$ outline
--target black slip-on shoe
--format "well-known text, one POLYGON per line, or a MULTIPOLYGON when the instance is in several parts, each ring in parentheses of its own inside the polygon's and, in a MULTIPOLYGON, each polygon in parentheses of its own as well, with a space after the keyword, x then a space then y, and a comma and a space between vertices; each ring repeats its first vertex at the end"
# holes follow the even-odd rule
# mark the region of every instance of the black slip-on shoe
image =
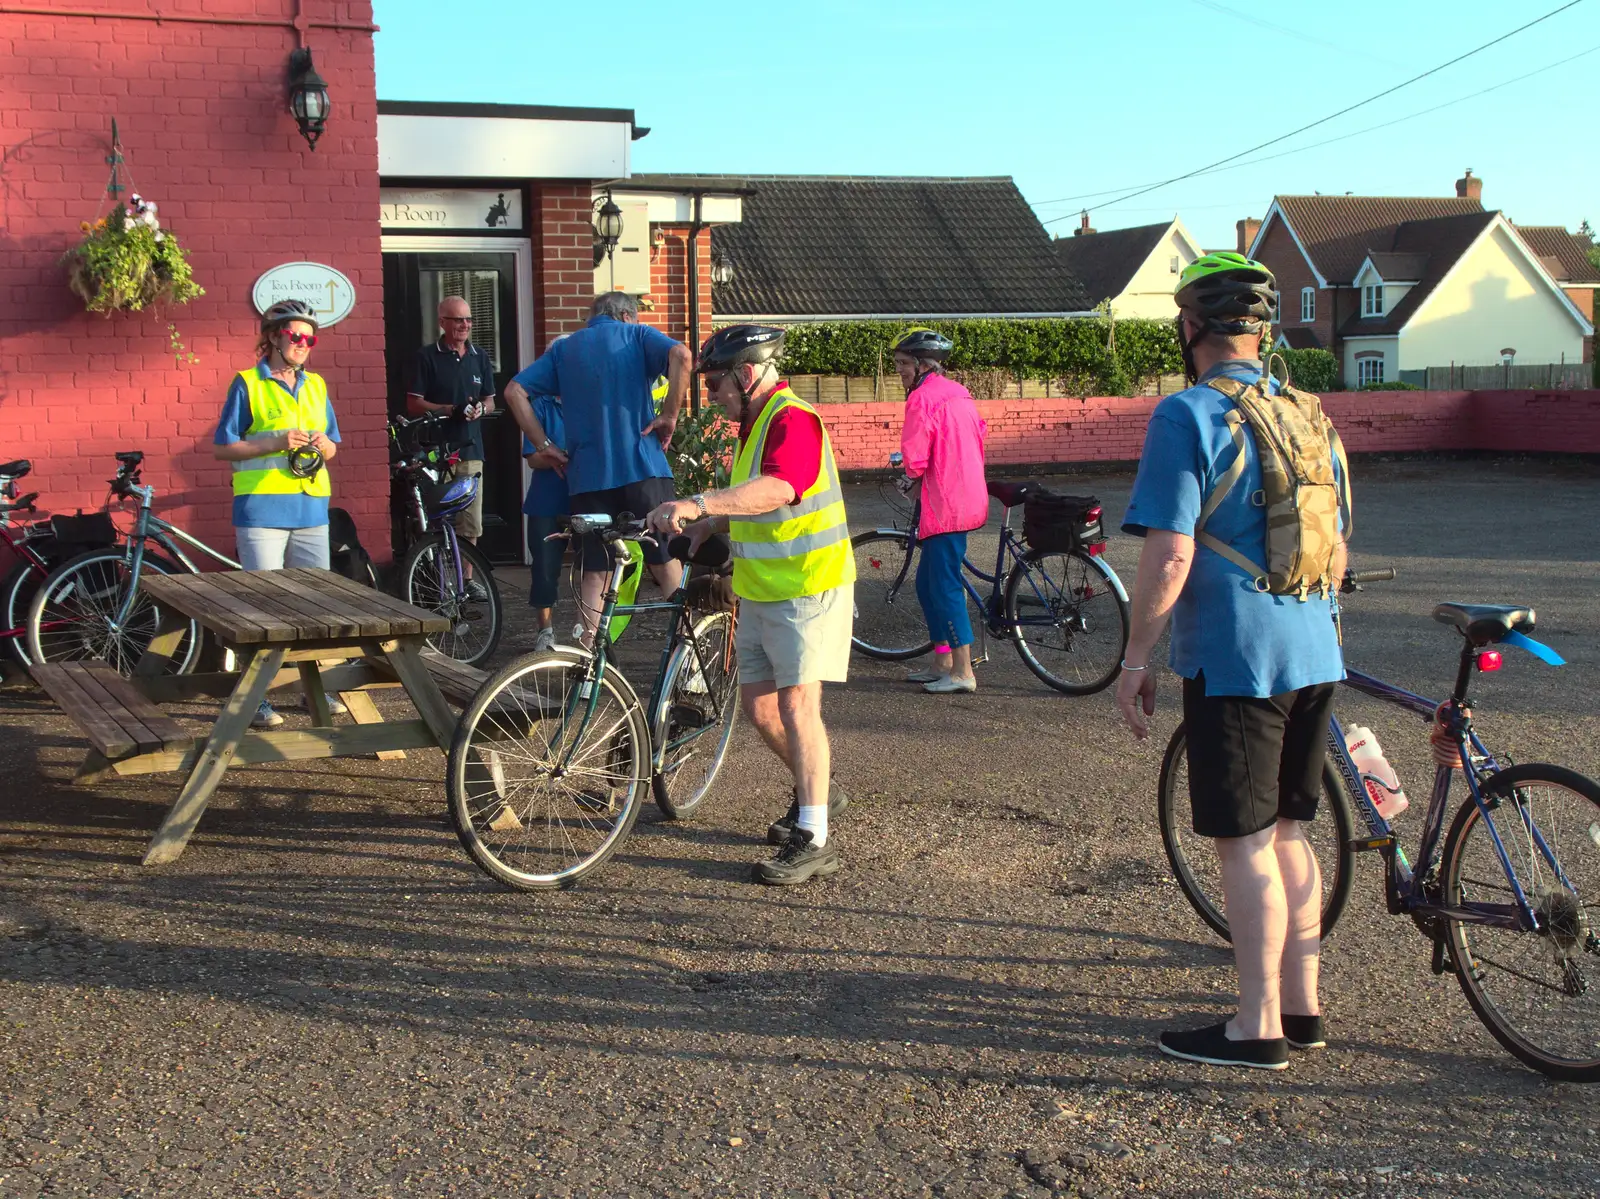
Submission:
POLYGON ((1326 1047, 1321 1015, 1308 1016, 1283 1014, 1281 1020, 1285 1038, 1290 1048, 1297 1050, 1321 1049, 1326 1047))
POLYGON ((788 838, 771 859, 755 864, 752 873, 754 881, 773 886, 793 885, 805 882, 814 876, 825 877, 841 870, 842 863, 835 847, 831 841, 820 847, 813 845, 813 835, 810 830, 796 827, 790 831, 788 838))
POLYGON ((1282 1070, 1288 1066, 1288 1044, 1285 1038, 1241 1040, 1228 1040, 1225 1023, 1190 1031, 1163 1032, 1158 1040, 1161 1052, 1180 1059, 1218 1066, 1237 1066, 1256 1069, 1282 1070))
MULTIPOLYGON (((799 814, 799 804, 797 791, 795 791, 789 808, 785 815, 770 825, 767 832, 767 844, 781 846, 787 840, 789 832, 797 826, 799 814)), ((841 814, 849 805, 849 798, 837 781, 830 779, 828 810, 830 822, 841 814)))

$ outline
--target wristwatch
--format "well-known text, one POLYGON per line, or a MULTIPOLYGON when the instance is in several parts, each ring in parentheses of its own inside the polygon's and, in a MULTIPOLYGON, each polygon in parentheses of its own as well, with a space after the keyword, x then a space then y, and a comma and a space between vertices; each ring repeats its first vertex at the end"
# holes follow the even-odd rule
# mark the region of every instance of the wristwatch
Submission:
POLYGON ((696 505, 699 511, 700 518, 705 519, 709 514, 703 493, 698 493, 690 497, 691 501, 696 505))
POLYGON ((542 451, 546 449, 551 448, 554 444, 552 440, 546 437, 537 448, 538 451, 542 451))

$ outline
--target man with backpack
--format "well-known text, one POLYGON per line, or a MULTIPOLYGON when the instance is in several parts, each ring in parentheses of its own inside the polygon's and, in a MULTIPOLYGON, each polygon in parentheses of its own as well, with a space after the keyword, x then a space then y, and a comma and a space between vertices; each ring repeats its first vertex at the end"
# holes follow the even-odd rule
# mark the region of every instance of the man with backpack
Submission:
POLYGON ((1238 975, 1238 1012, 1223 1025, 1160 1034, 1161 1051, 1189 1061, 1270 1069, 1286 1068, 1289 1048, 1308 1049, 1324 1045, 1317 988, 1321 895, 1318 867, 1301 825, 1316 815, 1334 685, 1344 674, 1333 600, 1344 571, 1348 502, 1343 452, 1315 397, 1278 384, 1259 358, 1279 301, 1270 270, 1234 252, 1204 255, 1182 272, 1177 292, 1179 338, 1191 387, 1161 401, 1150 422, 1124 530, 1143 539, 1117 705, 1136 737, 1147 737, 1156 699, 1157 664, 1150 657, 1170 619, 1172 669, 1181 677, 1193 822, 1196 834, 1215 838, 1238 975))

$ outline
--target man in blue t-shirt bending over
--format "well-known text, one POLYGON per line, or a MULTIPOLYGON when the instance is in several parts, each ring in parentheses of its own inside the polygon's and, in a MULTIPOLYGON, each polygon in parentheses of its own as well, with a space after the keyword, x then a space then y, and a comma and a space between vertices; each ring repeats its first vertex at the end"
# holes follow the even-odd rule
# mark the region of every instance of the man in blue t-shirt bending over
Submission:
MULTIPOLYGON (((653 328, 639 324, 637 299, 623 292, 609 292, 595 298, 586 327, 552 344, 540 358, 520 372, 505 388, 506 405, 532 446, 565 468, 572 513, 630 514, 639 518, 675 496, 672 470, 666 456, 694 359, 688 348, 653 328), (566 434, 566 446, 555 446, 529 404, 529 396, 561 396, 566 434), (653 381, 666 374, 669 388, 658 414, 651 394, 653 381)), ((582 547, 581 614, 586 630, 582 640, 589 645, 601 611, 601 595, 611 564, 600 539, 588 537, 582 547)), ((643 543, 644 558, 664 593, 673 593, 679 585, 679 565, 667 556, 664 538, 660 544, 643 543)))
MULTIPOLYGON (((1269 270, 1237 253, 1217 253, 1198 258, 1180 277, 1177 301, 1186 372, 1195 385, 1161 401, 1151 419, 1123 530, 1144 537, 1117 703, 1137 738, 1147 736, 1156 694, 1155 645, 1171 619, 1171 666, 1181 676, 1194 832, 1215 839, 1239 980, 1238 1012, 1231 1021, 1205 1029, 1162 1033, 1159 1047, 1172 1056, 1206 1063, 1280 1069, 1287 1065, 1288 1049, 1323 1045, 1318 992, 1321 892, 1318 868, 1301 824, 1316 815, 1334 683, 1345 676, 1330 598, 1269 595, 1238 565, 1194 539, 1204 506, 1239 453, 1224 417, 1235 403, 1207 382, 1224 374, 1251 384, 1264 376, 1259 354, 1279 298, 1269 270)), ((1222 496, 1203 529, 1250 562, 1261 560, 1267 537, 1266 509, 1253 503, 1264 483, 1254 438, 1244 437, 1245 472, 1222 496)), ((1335 552, 1331 575, 1343 577, 1343 544, 1335 552)))

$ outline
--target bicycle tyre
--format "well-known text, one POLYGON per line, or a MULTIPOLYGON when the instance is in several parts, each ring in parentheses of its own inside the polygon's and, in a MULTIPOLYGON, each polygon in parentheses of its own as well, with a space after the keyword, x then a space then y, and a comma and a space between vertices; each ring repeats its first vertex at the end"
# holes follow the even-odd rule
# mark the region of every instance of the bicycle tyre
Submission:
POLYGON ((586 703, 576 692, 590 668, 587 653, 560 648, 517 658, 488 679, 464 709, 449 750, 446 781, 448 806, 458 839, 480 869, 507 887, 527 891, 569 888, 603 864, 627 838, 637 818, 649 773, 650 735, 642 705, 624 677, 610 666, 598 684, 602 692, 595 714, 569 757, 574 768, 558 779, 550 765, 562 753, 573 704, 586 703), (507 770, 526 763, 528 776, 512 785, 507 770), (542 847, 532 842, 542 829, 548 840, 542 847), (511 794, 521 792, 520 808, 507 801, 511 794), (603 804, 606 817, 603 829, 597 819, 603 804), (590 847, 579 852, 579 840, 590 847))
MULTIPOLYGON (((1184 895, 1202 921, 1224 940, 1231 941, 1220 884, 1220 877, 1212 857, 1196 861, 1185 847, 1210 843, 1193 833, 1187 784, 1186 729, 1181 723, 1170 739, 1163 758, 1158 787, 1158 815, 1162 840, 1168 861, 1184 895)), ((1321 938, 1328 938, 1347 904, 1354 874, 1355 854, 1350 848, 1355 820, 1332 763, 1325 763, 1323 777, 1323 807, 1332 813, 1336 848, 1331 876, 1326 864, 1325 835, 1314 840, 1324 888, 1321 922, 1321 938)))
POLYGON ((915 570, 906 560, 916 554, 916 542, 909 532, 879 529, 861 532, 850 539, 856 563, 852 648, 866 656, 884 661, 899 661, 919 657, 931 651, 933 646, 914 586, 915 570))
MULTIPOLYGON (((1523 830, 1507 821, 1495 822, 1525 893, 1547 923, 1545 932, 1499 929, 1447 919, 1445 932, 1459 982, 1474 1012, 1497 1041, 1519 1061, 1550 1078, 1574 1082, 1600 1082, 1600 1010, 1593 1025, 1575 1030, 1574 1040, 1587 1050, 1582 1056, 1567 1056, 1533 1040, 1529 1033, 1518 1027, 1507 1003, 1489 992, 1486 966, 1506 972, 1508 989, 1517 979, 1535 984, 1532 994, 1540 996, 1587 991, 1593 1009, 1594 975, 1600 968, 1600 952, 1589 913, 1600 911, 1600 784, 1565 767, 1525 762, 1502 770, 1481 786, 1484 800, 1497 812, 1538 806, 1529 793, 1539 783, 1566 793, 1574 799, 1576 820, 1533 822, 1577 893, 1562 885, 1523 830), (1563 828, 1572 829, 1573 850, 1564 853, 1554 843, 1563 828), (1519 953, 1518 970, 1498 963, 1506 948, 1519 953)), ((1441 866, 1442 898, 1449 906, 1471 901, 1474 886, 1488 893, 1490 901, 1505 903, 1512 898, 1503 871, 1487 835, 1473 842, 1473 833, 1485 824, 1477 804, 1469 796, 1458 811, 1447 839, 1441 866), (1479 873, 1503 880, 1499 885, 1475 877, 1479 873)))
POLYGON ((22 630, 19 634, 5 638, 8 649, 13 658, 25 666, 32 662, 27 647, 26 624, 32 598, 44 576, 31 562, 24 560, 17 562, 0 583, 0 617, 6 630, 22 630))
POLYGON ((1029 669, 1043 682, 1066 695, 1090 695, 1106 689, 1118 675, 1129 632, 1129 605, 1113 581, 1114 576, 1099 558, 1079 551, 1064 552, 1029 550, 1009 571, 1004 586, 1004 614, 1017 652, 1029 669), (1024 628, 1041 626, 1023 610, 1047 606, 1050 610, 1049 623, 1064 643, 1057 649, 1044 634, 1030 638, 1024 628), (1095 646, 1103 645, 1105 652, 1087 652, 1092 636, 1109 621, 1109 608, 1116 610, 1116 638, 1097 637, 1095 646), (1079 660, 1088 666, 1071 679, 1060 672, 1079 660), (1041 655, 1047 649, 1054 652, 1048 664, 1041 655), (1091 618, 1088 604, 1100 601, 1091 618), (1024 579, 1029 582, 1029 593, 1023 590, 1024 579), (1074 659, 1075 642, 1080 655, 1074 659))
POLYGON ((454 567, 447 563, 446 540, 443 532, 435 532, 411 544, 407 551, 398 574, 398 595, 408 602, 441 615, 452 623, 445 632, 429 635, 427 644, 446 656, 469 665, 481 666, 496 650, 503 630, 501 599, 489 561, 479 548, 461 539, 456 540, 463 562, 472 566, 472 577, 484 583, 488 599, 480 602, 455 592, 454 567), (476 629, 479 624, 487 625, 483 632, 476 629))
MULTIPOLYGON (((160 625, 161 609, 147 598, 136 599, 124 636, 111 632, 107 614, 120 608, 128 581, 126 550, 119 546, 84 552, 56 566, 40 584, 30 604, 27 622, 28 654, 34 663, 91 660, 105 660, 126 677, 130 675, 160 625), (65 628, 44 631, 44 625, 64 624, 65 628), (90 597, 87 610, 81 597, 90 597)), ((192 618, 168 673, 191 674, 198 658, 203 634, 197 621, 192 618)), ((167 558, 145 552, 140 569, 166 575, 193 573, 167 558)))
POLYGON ((679 644, 667 666, 661 697, 650 719, 655 745, 663 748, 662 770, 652 772, 651 781, 656 805, 670 820, 690 819, 710 789, 725 759, 739 711, 738 674, 733 613, 715 612, 702 617, 694 626, 695 642, 701 646, 698 662, 690 644, 679 644), (674 710, 704 719, 706 699, 714 701, 713 713, 721 713, 715 724, 674 746, 674 710), (691 689, 697 666, 705 684, 698 690, 691 689), (703 765, 685 773, 686 764, 705 755, 703 765), (684 788, 675 792, 673 784, 682 782, 684 788))

